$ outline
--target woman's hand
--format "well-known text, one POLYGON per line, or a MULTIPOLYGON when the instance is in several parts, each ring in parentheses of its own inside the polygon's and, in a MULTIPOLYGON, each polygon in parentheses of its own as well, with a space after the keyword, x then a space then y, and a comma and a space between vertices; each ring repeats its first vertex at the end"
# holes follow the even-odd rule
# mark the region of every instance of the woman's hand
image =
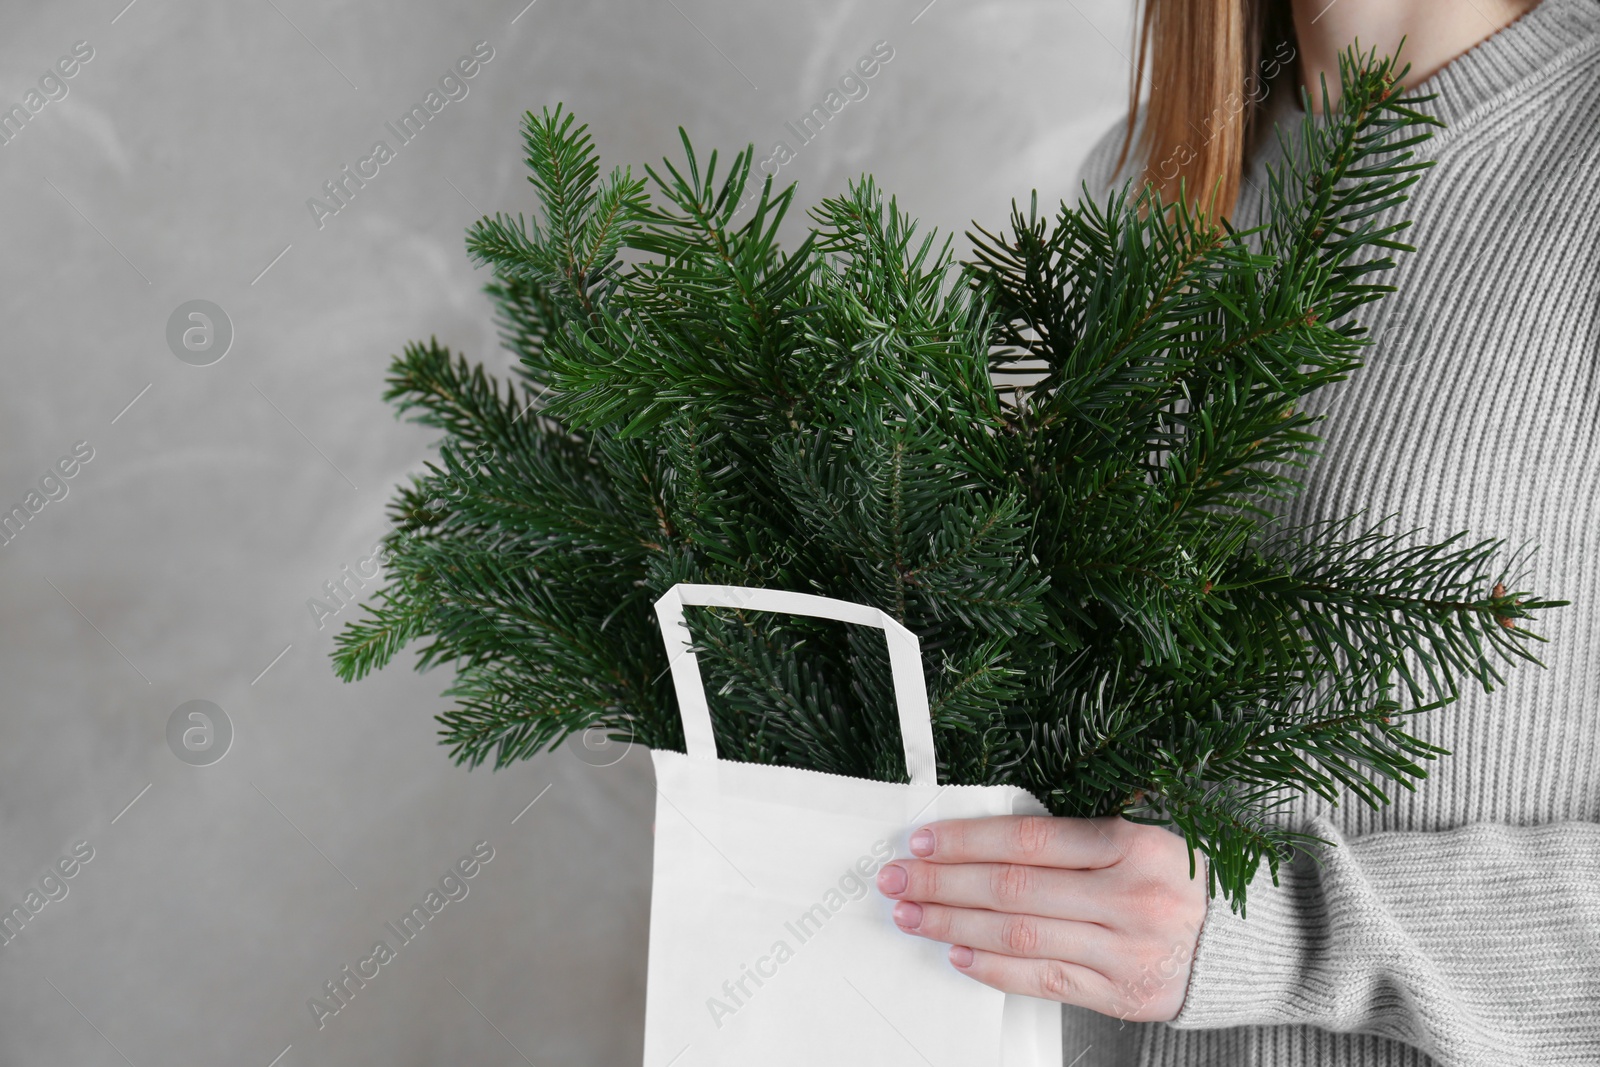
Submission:
POLYGON ((894 921, 906 932, 951 944, 950 960, 961 972, 997 989, 1083 1006, 1115 1017, 1143 1021, 1169 1021, 1180 1011, 1207 902, 1204 857, 1197 857, 1195 878, 1190 879, 1188 850, 1183 838, 1158 826, 1134 823, 1116 816, 1093 819, 1038 816, 1006 816, 934 822, 914 832, 909 840, 914 859, 897 859, 878 871, 877 888, 895 900, 894 921))

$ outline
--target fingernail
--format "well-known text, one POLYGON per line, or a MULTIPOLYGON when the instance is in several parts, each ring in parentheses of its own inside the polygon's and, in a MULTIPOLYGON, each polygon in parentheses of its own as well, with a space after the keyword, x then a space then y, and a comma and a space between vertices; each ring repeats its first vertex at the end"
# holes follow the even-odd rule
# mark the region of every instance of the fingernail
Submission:
POLYGON ((878 873, 877 880, 878 889, 887 894, 896 894, 904 891, 908 883, 907 873, 903 867, 891 864, 886 866, 878 873))
POLYGON ((949 958, 953 965, 963 969, 969 967, 973 961, 974 955, 972 948, 961 946, 952 946, 949 952, 949 958))
POLYGON ((934 849, 934 835, 932 831, 926 828, 922 828, 913 833, 909 840, 909 847, 913 854, 920 857, 924 857, 930 855, 934 849))
POLYGON ((893 919, 900 926, 913 929, 920 925, 923 913, 922 907, 916 903, 904 901, 900 901, 893 907, 893 919))

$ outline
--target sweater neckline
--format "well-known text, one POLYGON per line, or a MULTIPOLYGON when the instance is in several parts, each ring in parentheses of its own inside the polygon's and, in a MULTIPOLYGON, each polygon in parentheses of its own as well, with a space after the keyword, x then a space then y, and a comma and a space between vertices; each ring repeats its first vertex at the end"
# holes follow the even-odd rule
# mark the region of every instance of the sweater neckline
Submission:
POLYGON ((1600 4, 1594 0, 1542 0, 1537 5, 1458 56, 1410 90, 1418 94, 1438 94, 1425 108, 1452 129, 1496 98, 1538 74, 1570 50, 1592 45, 1600 29, 1600 4))
MULTIPOLYGON (((1408 91, 1408 95, 1435 95, 1421 109, 1445 122, 1446 128, 1435 133, 1435 142, 1452 136, 1475 115, 1523 83, 1538 78, 1540 73, 1569 52, 1593 46, 1600 37, 1600 0, 1542 0, 1537 5, 1458 56, 1408 91)), ((1265 166, 1282 162, 1282 147, 1272 127, 1293 140, 1306 117, 1298 85, 1284 85, 1269 92, 1261 118, 1267 130, 1245 168, 1246 178, 1263 180, 1265 166)), ((1320 110, 1320 93, 1313 93, 1313 124, 1320 126, 1326 121, 1320 110)))
MULTIPOLYGON (((1508 90, 1533 77, 1569 51, 1592 45, 1600 32, 1600 0, 1544 0, 1444 65, 1408 91, 1408 95, 1436 95, 1424 108, 1452 128, 1508 90)), ((1303 121, 1299 86, 1284 86, 1276 108, 1269 108, 1268 122, 1303 121)), ((1315 122, 1324 122, 1320 109, 1320 91, 1311 92, 1315 122)))

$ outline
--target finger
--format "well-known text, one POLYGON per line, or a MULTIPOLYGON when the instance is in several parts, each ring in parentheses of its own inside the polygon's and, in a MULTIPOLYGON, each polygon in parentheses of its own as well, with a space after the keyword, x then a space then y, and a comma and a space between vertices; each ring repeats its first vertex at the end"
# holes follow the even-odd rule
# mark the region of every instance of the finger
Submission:
POLYGON ((881 868, 876 879, 879 890, 893 899, 1090 922, 1108 921, 1116 899, 1107 900, 1102 886, 1104 878, 1099 871, 1065 870, 1008 863, 944 864, 912 859, 897 859, 881 868))
POLYGON ((982 983, 1003 991, 1100 1010, 1114 1003, 1115 991, 1110 981, 1098 971, 1080 964, 1059 960, 1020 958, 965 946, 952 946, 949 956, 956 969, 982 983))
POLYGON ((1119 862, 1125 852, 1118 842, 1127 823, 1117 816, 1094 819, 1029 815, 938 821, 920 828, 912 834, 909 843, 913 855, 936 862, 957 863, 982 862, 1012 862, 1051 867, 1083 869, 1103 868, 1119 862))
POLYGON ((904 931, 933 940, 987 950, 1015 957, 1066 960, 1093 968, 1110 968, 1115 962, 1114 934, 1099 924, 1028 915, 1007 914, 984 910, 902 901, 893 908, 894 922, 904 931))

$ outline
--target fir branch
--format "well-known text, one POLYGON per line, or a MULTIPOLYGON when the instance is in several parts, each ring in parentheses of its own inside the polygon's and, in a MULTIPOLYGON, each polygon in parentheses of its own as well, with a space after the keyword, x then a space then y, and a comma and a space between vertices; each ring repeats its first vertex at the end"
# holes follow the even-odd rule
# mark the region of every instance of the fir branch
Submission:
MULTIPOLYGON (((391 501, 388 582, 336 638, 335 671, 353 681, 417 643, 416 668, 453 667, 440 736, 459 763, 505 767, 591 729, 656 748, 683 748, 676 697, 650 605, 678 581, 802 590, 879 607, 919 635, 942 782, 1022 786, 1058 815, 1110 815, 1173 826, 1208 864, 1210 885, 1242 912, 1251 877, 1317 840, 1294 829, 1292 801, 1305 795, 1383 805, 1393 783, 1410 790, 1443 751, 1410 729, 1416 715, 1445 713, 1467 678, 1489 690, 1542 639, 1523 623, 1560 604, 1521 588, 1502 541, 1355 527, 1357 515, 1293 530, 1272 526, 1267 502, 1294 493, 1319 441, 1305 396, 1360 370, 1365 337, 1357 311, 1392 288, 1381 281, 1405 245, 1404 199, 1429 164, 1414 153, 1433 127, 1390 60, 1349 52, 1340 62, 1341 102, 1305 128, 1269 178, 1260 227, 1244 232, 1144 186, 1041 216, 1036 194, 999 234, 979 228, 966 262, 866 176, 811 210, 808 235, 789 253, 776 240, 796 187, 748 195, 754 149, 701 161, 681 128, 684 163, 602 173, 592 138, 561 105, 522 122, 537 213, 480 218, 467 235, 521 382, 502 383, 432 340, 394 358, 386 394, 400 415, 443 431, 438 453, 391 501)), ((815 620, 697 609, 692 626, 722 757, 902 782, 905 772, 883 635, 815 620)))

